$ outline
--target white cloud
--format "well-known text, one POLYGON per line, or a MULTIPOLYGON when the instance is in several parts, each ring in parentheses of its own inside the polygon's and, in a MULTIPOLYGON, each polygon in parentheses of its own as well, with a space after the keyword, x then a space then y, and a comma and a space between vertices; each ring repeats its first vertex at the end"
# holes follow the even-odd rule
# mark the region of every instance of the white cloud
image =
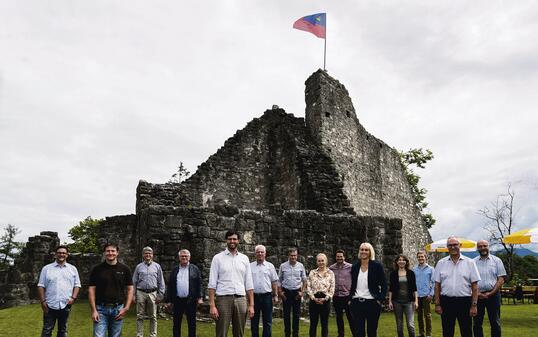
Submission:
POLYGON ((0 2, 0 176, 0 226, 9 223, 22 227, 24 237, 45 230, 58 230, 65 240, 68 228, 87 216, 100 217, 134 212, 135 190, 138 178, 160 183, 167 180, 181 160, 192 171, 223 144, 224 140, 275 103, 298 116, 304 115, 304 80, 322 64, 323 40, 291 28, 292 22, 303 15, 328 11, 327 63, 329 72, 348 88, 361 121, 370 132, 400 150, 418 146, 432 149, 436 157, 421 174, 437 224, 431 231, 435 239, 455 233, 475 237, 484 235, 476 211, 505 190, 507 182, 513 183, 519 198, 521 227, 538 225, 537 195, 538 180, 536 146, 538 68, 538 6, 533 2, 452 1, 448 2, 414 1, 409 3, 337 1, 266 1, 171 2, 167 1, 17 2, 0 2))

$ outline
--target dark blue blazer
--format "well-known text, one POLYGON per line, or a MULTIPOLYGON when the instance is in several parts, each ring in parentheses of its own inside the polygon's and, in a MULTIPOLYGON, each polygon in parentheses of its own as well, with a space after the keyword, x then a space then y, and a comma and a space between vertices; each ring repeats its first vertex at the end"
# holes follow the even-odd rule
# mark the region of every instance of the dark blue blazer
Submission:
MULTIPOLYGON (((368 288, 371 294, 376 300, 380 301, 384 301, 386 296, 387 290, 387 284, 383 266, 382 264, 374 260, 370 260, 368 266, 368 288)), ((352 265, 351 275, 352 273, 352 283, 350 291, 350 299, 354 296, 356 290, 357 284, 357 280, 360 268, 360 261, 352 265)))
MULTIPOLYGON (((189 267, 189 291, 188 298, 192 300, 196 300, 203 297, 203 292, 201 284, 201 273, 198 267, 190 262, 189 267)), ((167 302, 170 303, 177 297, 177 275, 179 271, 179 266, 175 267, 170 276, 167 288, 167 302)))

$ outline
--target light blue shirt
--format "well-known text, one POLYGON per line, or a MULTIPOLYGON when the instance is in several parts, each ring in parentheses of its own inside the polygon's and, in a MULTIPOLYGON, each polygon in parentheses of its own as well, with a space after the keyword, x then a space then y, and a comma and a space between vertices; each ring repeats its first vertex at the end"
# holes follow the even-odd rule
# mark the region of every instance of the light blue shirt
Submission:
POLYGON ((153 289, 157 289, 159 294, 163 295, 165 291, 165 286, 163 274, 161 266, 157 263, 153 261, 149 262, 151 263, 142 262, 137 265, 133 274, 133 283, 136 289, 146 290, 153 289))
POLYGON ((480 275, 481 279, 478 283, 478 288, 480 292, 485 292, 489 291, 493 289, 499 277, 507 275, 504 265, 501 259, 488 253, 488 258, 482 259, 479 255, 473 259, 480 275))
POLYGON ((80 288, 81 286, 79 275, 76 267, 68 263, 60 265, 56 261, 43 267, 41 271, 37 286, 45 289, 45 300, 48 307, 55 310, 59 310, 65 308, 70 297, 72 296, 73 290, 76 287, 80 288))
POLYGON ((434 292, 434 285, 435 283, 433 277, 434 272, 434 268, 427 264, 423 266, 418 265, 412 269, 415 274, 416 278, 417 291, 418 297, 423 297, 432 296, 433 298, 434 292))
POLYGON ((253 280, 254 292, 256 294, 261 294, 265 293, 272 292, 272 283, 278 281, 278 276, 275 269, 274 265, 270 262, 266 261, 260 264, 256 261, 251 263, 251 268, 253 280))
POLYGON ((303 282, 306 282, 307 278, 305 269, 302 263, 297 261, 293 266, 287 261, 282 263, 279 269, 279 279, 281 287, 285 289, 292 290, 296 290, 301 289, 303 282))
POLYGON ((220 296, 225 295, 246 295, 246 291, 253 290, 253 286, 252 275, 250 267, 250 262, 247 256, 238 252, 234 256, 226 247, 226 250, 215 255, 212 260, 209 277, 208 286, 209 289, 215 289, 215 293, 220 296))
POLYGON ((186 264, 188 265, 184 267, 180 266, 178 272, 176 280, 176 296, 181 298, 185 298, 188 297, 189 293, 189 264, 186 264))

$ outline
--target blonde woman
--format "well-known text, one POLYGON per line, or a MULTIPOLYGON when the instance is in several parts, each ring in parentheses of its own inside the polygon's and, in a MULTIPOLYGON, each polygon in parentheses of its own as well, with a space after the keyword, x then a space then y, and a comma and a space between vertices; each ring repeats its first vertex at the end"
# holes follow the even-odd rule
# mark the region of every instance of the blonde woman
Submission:
POLYGON ((375 251, 370 243, 361 243, 359 250, 359 262, 353 265, 352 270, 352 283, 350 291, 351 301, 351 311, 356 330, 356 337, 365 337, 365 324, 368 337, 376 337, 379 318, 381 311, 381 304, 385 299, 387 287, 384 269, 381 263, 375 261, 375 251))
POLYGON ((309 308, 310 325, 309 334, 310 337, 316 337, 317 327, 318 321, 321 321, 322 337, 328 337, 328 320, 330 309, 330 301, 334 295, 335 283, 334 273, 327 267, 327 256, 322 253, 317 255, 316 260, 318 268, 311 270, 307 280, 307 293, 310 297, 309 308))

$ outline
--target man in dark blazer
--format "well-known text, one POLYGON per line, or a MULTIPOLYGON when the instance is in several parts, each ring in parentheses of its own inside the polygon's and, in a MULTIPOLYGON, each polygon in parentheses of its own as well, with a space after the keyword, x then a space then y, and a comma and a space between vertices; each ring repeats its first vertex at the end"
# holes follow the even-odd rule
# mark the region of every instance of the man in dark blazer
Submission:
POLYGON ((197 305, 203 303, 203 293, 201 285, 201 274, 199 268, 195 265, 190 263, 190 252, 185 249, 181 249, 178 254, 180 264, 171 272, 167 290, 167 306, 170 308, 173 304, 173 337, 181 337, 181 325, 183 314, 186 314, 188 325, 188 337, 196 337, 196 317, 197 305))

